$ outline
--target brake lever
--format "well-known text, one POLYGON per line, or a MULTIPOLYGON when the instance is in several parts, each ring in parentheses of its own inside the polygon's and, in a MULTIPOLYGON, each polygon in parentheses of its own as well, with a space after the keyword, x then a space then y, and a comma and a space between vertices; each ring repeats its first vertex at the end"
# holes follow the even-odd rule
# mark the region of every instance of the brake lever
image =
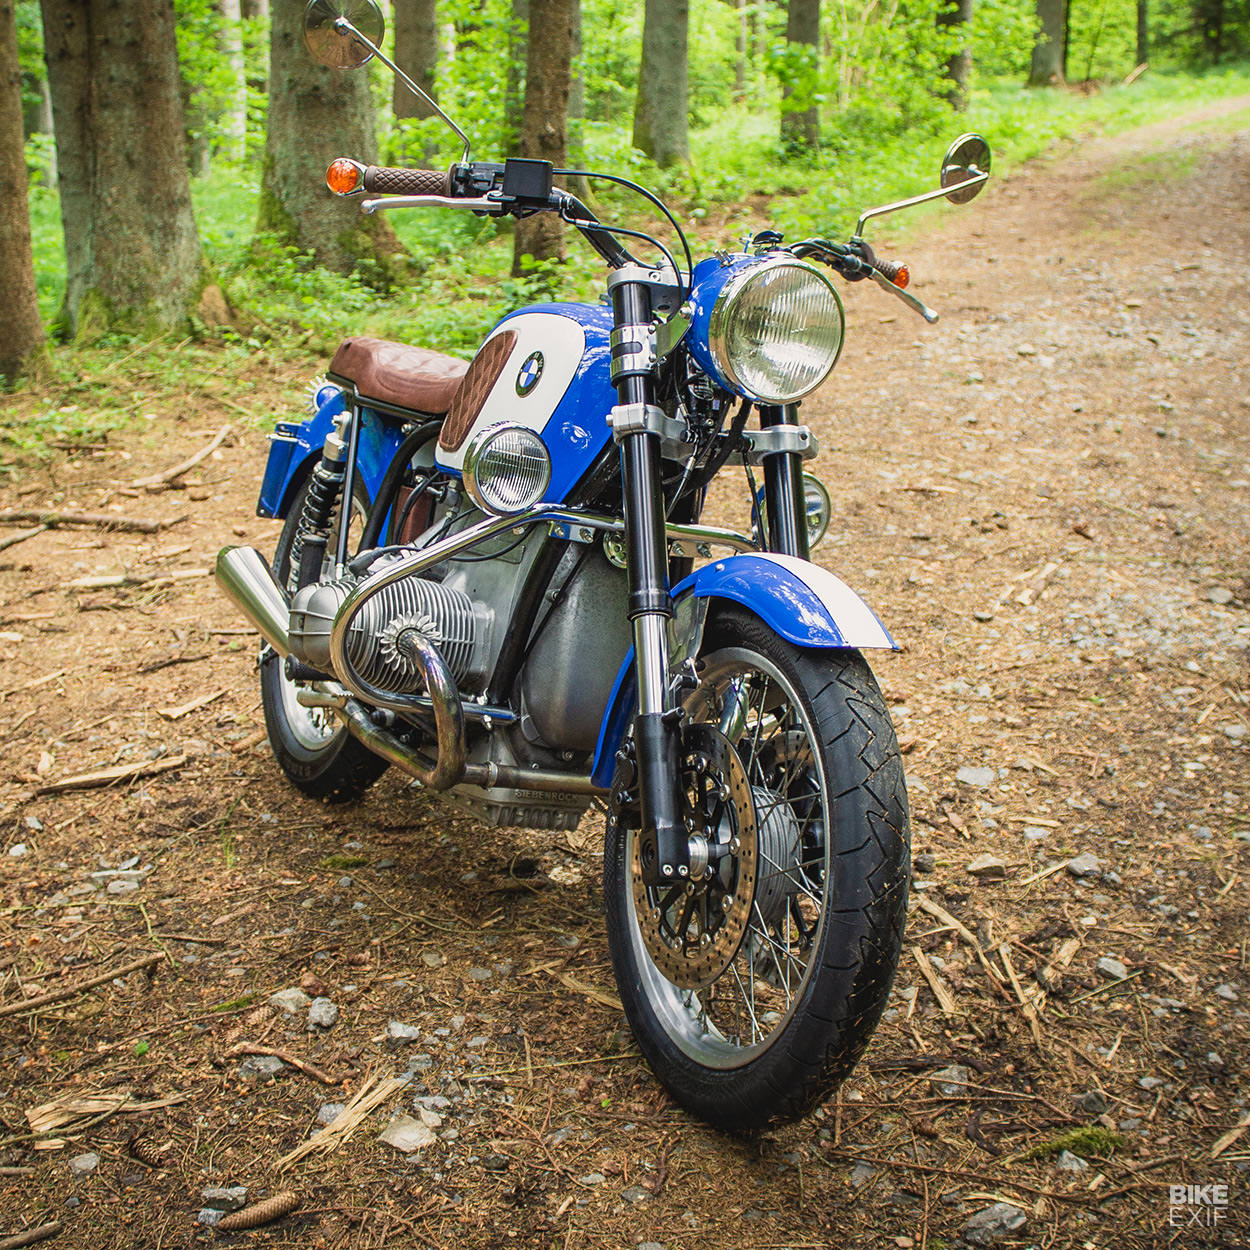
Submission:
POLYGON ((926 305, 910 293, 892 282, 873 267, 869 275, 875 283, 883 289, 894 295, 923 317, 927 323, 934 324, 939 320, 940 314, 926 305))

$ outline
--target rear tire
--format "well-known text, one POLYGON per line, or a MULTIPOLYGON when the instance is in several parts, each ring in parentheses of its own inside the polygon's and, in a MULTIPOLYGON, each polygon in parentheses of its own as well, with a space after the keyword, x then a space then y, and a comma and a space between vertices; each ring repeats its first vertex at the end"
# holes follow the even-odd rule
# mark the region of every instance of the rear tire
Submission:
POLYGON ((801 1116, 835 1089, 858 1061, 886 1004, 902 944, 909 880, 908 810, 898 746, 884 701, 865 661, 856 650, 801 650, 780 639, 758 617, 739 608, 723 608, 710 618, 699 660, 700 685, 686 700, 687 811, 708 834, 710 864, 698 883, 643 887, 634 849, 636 817, 629 766, 620 768, 609 805, 605 855, 605 888, 609 940, 619 992, 635 1037, 656 1074, 679 1104, 714 1125, 738 1132, 801 1116))
MULTIPOLYGON (((279 766, 294 786, 310 797, 332 803, 355 801, 389 766, 350 734, 328 710, 305 708, 296 701, 297 685, 285 676, 284 659, 267 647, 260 662, 261 699, 270 745, 279 766)), ((280 585, 287 586, 292 552, 308 485, 307 480, 292 504, 276 548, 272 568, 280 585)), ((353 500, 352 521, 362 521, 368 510, 368 499, 359 492, 353 500)), ((326 551, 334 551, 338 529, 337 518, 326 551)), ((330 576, 331 555, 322 576, 330 576)))

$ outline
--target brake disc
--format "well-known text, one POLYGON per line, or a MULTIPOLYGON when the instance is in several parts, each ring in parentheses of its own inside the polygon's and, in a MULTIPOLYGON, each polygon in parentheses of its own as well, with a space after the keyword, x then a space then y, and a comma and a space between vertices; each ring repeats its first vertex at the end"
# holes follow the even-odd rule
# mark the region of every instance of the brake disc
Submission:
POLYGON ((699 851, 692 856, 690 876, 650 888, 643 883, 639 838, 634 837, 631 861, 632 889, 639 931, 650 957, 668 980, 683 988, 699 988, 714 982, 726 969, 738 951, 752 913, 758 876, 758 841, 755 805, 744 765, 729 740, 712 725, 693 722, 682 727, 682 778, 686 827, 699 851))

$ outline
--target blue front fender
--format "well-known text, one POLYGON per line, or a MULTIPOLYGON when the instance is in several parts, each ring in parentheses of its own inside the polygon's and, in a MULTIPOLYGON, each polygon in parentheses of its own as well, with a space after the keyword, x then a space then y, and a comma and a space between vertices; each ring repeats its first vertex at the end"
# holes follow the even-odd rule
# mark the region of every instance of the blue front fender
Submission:
MULTIPOLYGON (((860 596, 832 573, 810 562, 769 552, 738 555, 701 567, 674 588, 674 600, 722 599, 746 607, 785 640, 804 648, 899 649, 884 626, 860 596)), ((602 723, 592 769, 593 784, 605 788, 611 784, 616 752, 629 727, 637 699, 632 647, 620 667, 602 723)), ((688 655, 696 652, 698 639, 678 639, 688 655)))

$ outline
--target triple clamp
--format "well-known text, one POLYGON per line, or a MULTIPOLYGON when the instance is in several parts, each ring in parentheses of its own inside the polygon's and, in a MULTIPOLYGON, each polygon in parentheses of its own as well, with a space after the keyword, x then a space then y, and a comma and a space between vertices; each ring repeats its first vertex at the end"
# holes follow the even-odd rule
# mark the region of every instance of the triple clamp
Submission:
POLYGON ((779 454, 798 454, 804 461, 813 458, 818 454, 818 440, 806 425, 776 425, 760 430, 744 431, 741 437, 746 446, 743 456, 745 464, 761 465, 766 457, 779 454))
POLYGON ((680 419, 668 417, 660 407, 653 405, 637 403, 613 406, 607 418, 614 440, 619 444, 624 437, 640 433, 655 434, 660 438, 662 453, 670 459, 681 459, 693 452, 693 444, 686 438, 687 430, 686 423, 680 419))

